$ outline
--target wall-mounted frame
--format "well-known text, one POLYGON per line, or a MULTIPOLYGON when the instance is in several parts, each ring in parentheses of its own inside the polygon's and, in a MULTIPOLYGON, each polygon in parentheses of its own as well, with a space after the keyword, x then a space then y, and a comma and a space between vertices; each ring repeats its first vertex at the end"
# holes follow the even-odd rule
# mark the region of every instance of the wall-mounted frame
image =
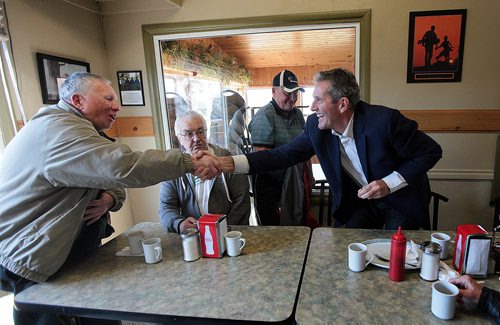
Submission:
POLYGON ((123 106, 145 106, 144 99, 143 84, 141 71, 118 71, 117 74, 121 104, 123 106))
POLYGON ((410 12, 409 23, 409 33, 407 79, 407 83, 438 82, 460 82, 462 74, 463 54, 465 36, 466 18, 467 9, 458 9, 456 10, 448 10, 417 12, 410 12))
POLYGON ((41 89, 43 101, 44 104, 56 104, 59 100, 59 88, 68 76, 75 72, 90 72, 90 64, 86 62, 60 57, 37 52, 36 55, 41 89))

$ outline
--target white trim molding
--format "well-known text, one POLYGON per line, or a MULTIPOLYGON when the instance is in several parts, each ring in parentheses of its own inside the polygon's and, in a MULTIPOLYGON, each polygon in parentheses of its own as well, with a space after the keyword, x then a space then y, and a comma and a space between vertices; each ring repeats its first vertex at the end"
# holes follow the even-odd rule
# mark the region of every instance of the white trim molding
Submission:
POLYGON ((489 181, 493 180, 494 174, 494 170, 472 169, 433 169, 428 172, 428 177, 432 180, 474 180, 489 181))

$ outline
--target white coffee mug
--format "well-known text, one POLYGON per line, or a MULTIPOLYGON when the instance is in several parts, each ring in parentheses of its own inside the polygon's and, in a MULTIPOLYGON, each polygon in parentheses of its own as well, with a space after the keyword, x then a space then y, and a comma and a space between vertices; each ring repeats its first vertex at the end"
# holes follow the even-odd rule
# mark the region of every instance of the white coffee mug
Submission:
POLYGON ((142 244, 146 263, 153 264, 151 263, 156 263, 162 260, 162 254, 161 239, 159 238, 151 238, 143 241, 142 244))
POLYGON ((368 251, 367 246, 361 243, 351 243, 348 247, 348 265, 350 270, 356 272, 360 272, 364 270, 368 264, 372 262, 373 258, 373 253, 368 251), (367 261, 367 256, 368 252, 371 256, 367 261))
POLYGON ((457 297, 459 293, 459 289, 454 285, 446 281, 438 281, 432 284, 432 298, 431 309, 433 314, 438 317, 442 319, 447 320, 453 318, 455 314, 455 310, 457 301, 457 297))
POLYGON ((130 253, 134 255, 142 254, 143 253, 142 242, 144 238, 144 235, 142 231, 132 231, 134 232, 130 232, 127 234, 128 240, 130 253))
POLYGON ((227 251, 227 255, 232 257, 237 256, 241 254, 242 250, 246 243, 246 239, 242 238, 242 233, 238 231, 231 231, 227 233, 226 233, 224 237, 225 237, 226 247, 227 251))
POLYGON ((449 246, 451 238, 450 236, 444 233, 432 233, 431 236, 431 241, 439 244, 440 245, 442 250, 440 254, 440 259, 443 260, 448 258, 449 246))

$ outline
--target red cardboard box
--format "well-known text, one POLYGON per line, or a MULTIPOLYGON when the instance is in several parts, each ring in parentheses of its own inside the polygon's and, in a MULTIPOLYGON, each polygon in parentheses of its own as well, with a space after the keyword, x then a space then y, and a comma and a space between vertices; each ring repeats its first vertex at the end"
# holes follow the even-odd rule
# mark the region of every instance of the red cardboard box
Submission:
POLYGON ((454 253, 453 264, 454 268, 461 274, 467 274, 473 277, 487 277, 489 256, 492 238, 484 228, 479 225, 472 224, 458 225, 455 240, 456 240, 454 253))
POLYGON ((222 258, 225 251, 226 250, 224 236, 227 232, 227 222, 226 215, 220 214, 205 214, 198 219, 198 228, 200 232, 200 238, 202 254, 203 257, 218 258, 222 258))

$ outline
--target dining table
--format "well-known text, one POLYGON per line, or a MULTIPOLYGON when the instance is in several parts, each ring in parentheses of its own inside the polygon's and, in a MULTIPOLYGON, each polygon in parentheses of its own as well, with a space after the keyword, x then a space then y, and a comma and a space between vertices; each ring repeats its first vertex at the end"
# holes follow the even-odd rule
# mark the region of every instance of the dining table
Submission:
POLYGON ((235 257, 203 258, 190 262, 184 261, 181 239, 178 234, 165 232, 160 223, 145 222, 137 225, 97 249, 84 259, 66 264, 45 283, 36 284, 16 295, 14 299, 15 305, 20 310, 44 312, 96 318, 151 322, 215 323, 219 324, 239 322, 295 323, 294 314, 311 232, 308 227, 266 226, 230 226, 231 230, 241 231, 246 242, 242 255, 235 257), (146 264, 143 256, 116 256, 128 245, 127 233, 133 231, 144 231, 145 238, 160 237, 164 259, 155 264, 146 264))
MULTIPOLYGON (((441 320, 432 314, 431 309, 432 283, 419 278, 419 269, 408 266, 405 272, 404 280, 400 282, 392 282, 388 276, 388 264, 373 260, 363 272, 352 272, 348 267, 348 244, 356 242, 367 243, 369 253, 373 243, 387 243, 395 232, 391 230, 352 229, 340 228, 315 228, 312 234, 310 245, 295 315, 297 324, 415 324, 442 324, 446 323, 481 324, 494 323, 493 319, 481 314, 471 302, 465 301, 464 306, 457 306, 454 318, 449 321, 441 320)), ((413 242, 416 246, 430 239, 433 231, 423 230, 403 231, 408 241, 413 242)), ((499 275, 491 275, 484 279, 477 279, 484 285, 496 290, 500 289, 499 275)), ((450 257, 443 261, 448 265, 452 264, 453 247, 450 247, 450 257)), ((454 231, 443 231, 453 238, 456 236, 454 231)), ((385 254, 390 257, 390 248, 385 254)))

